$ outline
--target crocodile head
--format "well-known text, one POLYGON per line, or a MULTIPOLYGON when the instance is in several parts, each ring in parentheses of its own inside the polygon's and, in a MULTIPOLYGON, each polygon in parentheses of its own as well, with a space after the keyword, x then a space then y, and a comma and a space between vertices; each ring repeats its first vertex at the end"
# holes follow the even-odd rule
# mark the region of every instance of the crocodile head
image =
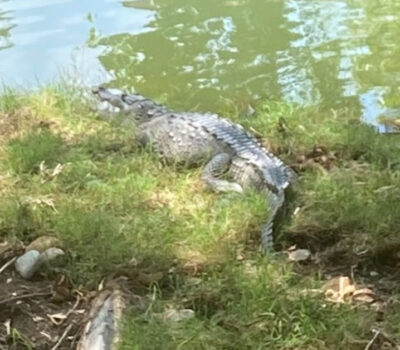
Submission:
POLYGON ((128 94, 116 89, 108 89, 101 86, 92 89, 92 92, 99 97, 103 104, 97 108, 100 113, 112 115, 119 114, 123 114, 136 123, 140 124, 149 120, 160 111, 162 110, 162 107, 156 104, 152 101, 139 94, 128 94))

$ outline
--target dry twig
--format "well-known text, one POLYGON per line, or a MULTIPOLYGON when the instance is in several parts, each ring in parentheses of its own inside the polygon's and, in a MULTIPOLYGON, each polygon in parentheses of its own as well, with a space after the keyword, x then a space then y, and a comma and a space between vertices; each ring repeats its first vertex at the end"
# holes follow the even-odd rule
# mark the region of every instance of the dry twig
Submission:
POLYGON ((3 265, 0 269, 0 274, 9 266, 17 259, 17 257, 13 257, 13 258, 3 265))
POLYGON ((0 305, 9 303, 10 302, 17 301, 34 297, 43 296, 48 296, 52 295, 52 292, 40 292, 36 293, 31 293, 18 296, 16 296, 0 300, 0 305))
POLYGON ((372 331, 375 333, 372 339, 369 341, 364 350, 369 350, 376 340, 380 334, 380 331, 378 330, 373 329, 372 331))
POLYGON ((78 293, 74 306, 66 313, 65 314, 61 313, 53 314, 54 315, 47 314, 47 316, 51 321, 53 323, 57 326, 61 325, 77 308, 79 306, 81 299, 79 294, 78 293))
POLYGON ((67 335, 71 329, 73 324, 72 323, 70 324, 66 328, 64 332, 60 338, 57 342, 52 348, 51 350, 56 350, 61 344, 64 339, 67 335))

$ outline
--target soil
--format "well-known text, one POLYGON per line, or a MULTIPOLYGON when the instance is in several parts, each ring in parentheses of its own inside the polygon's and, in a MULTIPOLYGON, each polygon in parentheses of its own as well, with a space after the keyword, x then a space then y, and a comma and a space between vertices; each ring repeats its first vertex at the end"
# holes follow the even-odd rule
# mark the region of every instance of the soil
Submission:
POLYGON ((10 264, 6 269, 1 270, 7 262, 11 261, 18 251, 11 249, 1 251, 1 246, 0 249, 0 350, 10 350, 28 349, 43 350, 52 349, 59 343, 57 350, 75 349, 84 324, 86 312, 89 307, 89 302, 83 293, 73 289, 67 278, 63 274, 53 275, 51 279, 40 274, 32 280, 23 280, 14 269, 14 264, 10 264))

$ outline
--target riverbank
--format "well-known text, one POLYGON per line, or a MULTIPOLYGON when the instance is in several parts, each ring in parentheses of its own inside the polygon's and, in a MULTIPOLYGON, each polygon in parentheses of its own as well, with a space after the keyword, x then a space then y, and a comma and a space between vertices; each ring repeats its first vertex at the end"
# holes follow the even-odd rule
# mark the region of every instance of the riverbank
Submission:
MULTIPOLYGON (((102 281, 123 277, 135 306, 126 309, 121 349, 260 349, 364 349, 373 336, 372 329, 379 328, 388 340, 400 338, 398 300, 400 225, 400 155, 397 136, 378 135, 348 110, 325 112, 312 109, 303 109, 273 101, 261 102, 254 115, 248 117, 230 116, 257 135, 267 146, 299 172, 299 180, 292 192, 276 238, 276 244, 281 253, 266 256, 258 250, 260 226, 264 217, 266 202, 258 193, 217 195, 208 191, 200 180, 201 169, 178 169, 173 166, 161 166, 155 155, 135 145, 131 130, 99 119, 80 99, 59 88, 49 88, 25 95, 7 91, 0 99, 0 237, 6 241, 28 243, 42 235, 57 236, 68 253, 67 265, 59 272, 68 277, 75 289, 94 291, 102 281), (321 288, 327 280, 340 275, 348 276, 361 285, 370 285, 380 306, 329 303, 321 288), (303 263, 289 262, 285 252, 294 245, 311 250, 313 260, 303 263), (161 317, 165 310, 193 309, 194 317, 177 323, 161 317)), ((370 349, 379 348, 386 339, 382 337, 370 349)), ((52 276, 38 275, 37 280, 46 280, 52 276)))

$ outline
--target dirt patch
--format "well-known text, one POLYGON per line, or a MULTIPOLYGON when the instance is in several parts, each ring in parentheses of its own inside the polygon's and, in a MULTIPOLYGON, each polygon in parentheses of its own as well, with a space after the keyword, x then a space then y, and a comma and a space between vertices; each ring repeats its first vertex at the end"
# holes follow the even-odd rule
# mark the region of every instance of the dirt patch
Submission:
POLYGON ((22 128, 22 126, 28 125, 31 125, 32 123, 31 111, 28 109, 20 109, 20 110, 8 113, 0 114, 0 141, 8 140, 16 135, 22 128))
POLYGON ((296 161, 289 165, 298 172, 302 172, 307 170, 320 169, 330 170, 337 162, 337 155, 333 151, 329 150, 326 146, 322 145, 313 145, 312 149, 299 153, 296 158, 296 161))
MULTIPOLYGON (((138 295, 147 295, 150 286, 157 283, 166 294, 171 287, 165 272, 136 268, 132 266, 125 273, 121 270, 101 280, 99 285, 93 290, 84 290, 75 286, 66 274, 50 268, 37 272, 31 280, 23 279, 15 269, 15 260, 25 251, 23 242, 14 243, 2 242, 0 237, 0 350, 25 350, 29 349, 42 350, 76 350, 88 327, 99 312, 105 299, 100 296, 113 294, 118 289, 124 297, 119 299, 126 301, 129 306, 141 313, 148 309, 150 301, 138 295)), ((112 322, 105 318, 102 323, 112 322)))
POLYGON ((289 236, 286 244, 289 246, 293 245, 299 248, 305 248, 310 250, 312 254, 312 259, 295 267, 296 272, 304 275, 320 273, 327 279, 336 276, 350 276, 362 284, 374 286, 381 296, 388 299, 397 291, 400 279, 400 244, 390 243, 384 244, 382 243, 381 247, 372 249, 367 242, 367 237, 360 233, 356 235, 334 235, 328 232, 325 234, 319 234, 313 235, 309 233, 297 233, 289 236))
POLYGON ((0 255, 0 349, 32 349, 43 350, 51 349, 59 343, 57 349, 74 349, 81 333, 86 313, 89 307, 89 302, 83 293, 75 289, 64 275, 56 275, 52 280, 40 275, 33 280, 28 281, 21 278, 15 270, 12 263, 5 267, 7 263, 13 261, 13 255, 18 252, 7 250, 0 255))

